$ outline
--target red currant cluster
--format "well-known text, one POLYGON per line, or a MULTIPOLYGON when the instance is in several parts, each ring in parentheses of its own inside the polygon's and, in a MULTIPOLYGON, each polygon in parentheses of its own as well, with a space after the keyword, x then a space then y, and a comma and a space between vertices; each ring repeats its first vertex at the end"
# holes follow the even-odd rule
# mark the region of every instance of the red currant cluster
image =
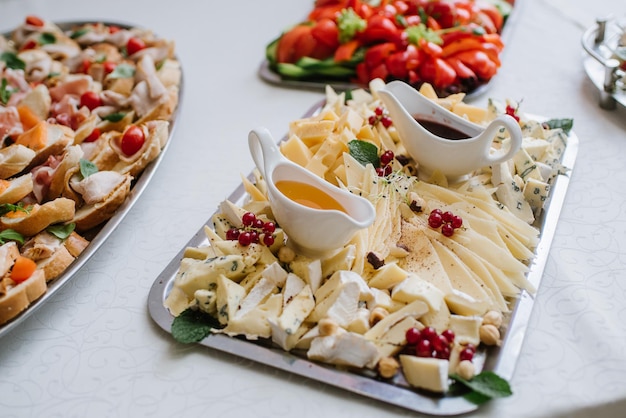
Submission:
POLYGON ((515 120, 519 122, 520 119, 517 113, 518 108, 516 107, 511 106, 513 105, 508 104, 505 109, 505 113, 508 115, 512 116, 515 120))
POLYGON ((449 237, 453 235, 455 230, 459 228, 463 225, 463 221, 461 217, 450 212, 449 211, 443 212, 439 209, 434 209, 429 215, 428 219, 428 223, 430 227, 436 229, 441 227, 441 231, 444 236, 449 237))
POLYGON ((382 123, 385 128, 389 128, 393 123, 391 119, 384 111, 383 107, 377 106, 374 111, 375 114, 370 116, 368 120, 370 125, 375 126, 378 122, 382 123))
POLYGON ((443 359, 449 359, 452 345, 456 336, 453 331, 449 329, 444 330, 440 335, 433 327, 426 327, 421 330, 414 327, 407 330, 406 335, 407 344, 415 347, 415 355, 419 357, 429 357, 443 359))
POLYGON ((237 240, 241 246, 247 246, 253 243, 262 243, 268 247, 274 244, 275 238, 274 234, 276 227, 275 223, 271 221, 264 221, 261 219, 257 218, 255 214, 251 212, 245 212, 242 217, 242 222, 244 227, 240 229, 236 228, 229 229, 226 233, 226 240, 237 240))
POLYGON ((379 177, 384 177, 392 173, 392 168, 391 163, 395 156, 392 150, 386 150, 380 157, 380 167, 376 168, 376 172, 379 177))

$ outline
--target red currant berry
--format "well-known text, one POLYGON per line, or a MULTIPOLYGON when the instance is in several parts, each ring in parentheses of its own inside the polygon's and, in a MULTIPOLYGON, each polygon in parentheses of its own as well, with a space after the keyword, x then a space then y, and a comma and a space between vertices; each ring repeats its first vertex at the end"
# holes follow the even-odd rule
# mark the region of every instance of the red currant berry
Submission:
POLYGON ((261 219, 257 218, 253 223, 253 225, 252 226, 259 229, 263 229, 265 222, 261 219))
POLYGON ((250 212, 247 212, 243 214, 242 219, 242 223, 246 226, 252 226, 256 220, 256 216, 254 213, 250 212))
POLYGON ((442 213, 441 209, 435 208, 437 209, 433 209, 431 212, 431 214, 434 213, 438 213, 436 214, 442 215, 443 211, 442 213))
POLYGON ((421 333, 419 329, 412 327, 406 331, 405 338, 406 336, 407 343, 412 345, 416 344, 420 341, 421 337, 421 333))
POLYGON ((383 170, 384 172, 384 176, 387 176, 391 174, 393 169, 391 165, 386 165, 383 170))
POLYGON ((439 228, 442 224, 443 223, 442 216, 440 213, 435 212, 431 212, 428 218, 428 222, 430 227, 435 228, 439 228))
POLYGON ((454 215, 451 221, 451 225, 456 229, 459 228, 463 225, 463 221, 461 217, 457 215, 454 215))
POLYGON ((475 353, 476 352, 476 348, 473 344, 469 343, 468 342, 465 346, 465 348, 466 348, 472 351, 472 353, 475 353))
POLYGON ((379 167, 375 169, 376 173, 379 177, 384 177, 385 175, 385 171, 383 167, 379 167))
POLYGON ((466 360, 473 361, 474 351, 467 347, 465 347, 459 354, 459 360, 462 361, 466 360))
POLYGON ((440 334, 445 337, 448 342, 448 344, 452 344, 454 342, 455 336, 455 332, 450 329, 446 329, 440 334))
POLYGON ((416 355, 419 357, 432 357, 433 349, 430 340, 424 338, 420 340, 419 340, 416 346, 416 355))
POLYGON ((447 223, 442 225, 441 230, 442 234, 447 237, 451 237, 454 233, 454 228, 451 224, 447 223))
POLYGON ((454 215, 451 212, 447 211, 442 214, 442 218, 444 222, 449 223, 452 221, 454 215))
POLYGON ((444 359, 446 360, 450 358, 450 348, 447 346, 440 350, 436 350, 435 355, 436 358, 440 359, 444 359))
POLYGON ((259 236, 258 232, 254 231, 249 231, 249 232, 251 239, 251 243, 258 243, 259 241, 259 236))
POLYGON ((265 233, 271 234, 274 232, 275 232, 276 227, 274 223, 274 222, 269 221, 264 223, 263 228, 262 228, 265 233))
POLYGON ((379 116, 383 115, 383 108, 381 107, 376 107, 374 111, 377 116, 379 116))
POLYGON ((247 246, 251 244, 252 242, 252 237, 250 232, 246 231, 240 233, 237 239, 238 239, 239 244, 243 246, 247 246))
POLYGON ((237 240, 240 234, 240 232, 239 230, 235 228, 230 228, 226 233, 226 239, 229 240, 237 240))
POLYGON ((432 343, 434 339, 438 336, 437 331, 432 327, 425 327, 425 328, 421 330, 421 334, 422 338, 428 340, 432 343))
POLYGON ((273 245, 275 241, 275 239, 274 235, 268 234, 264 234, 263 237, 263 244, 269 247, 273 245))
POLYGON ((373 115, 368 118, 368 120, 369 124, 373 126, 378 122, 378 118, 375 116, 373 115))
POLYGON ((389 164, 393 160, 394 156, 394 155, 393 151, 389 150, 386 150, 380 157, 380 163, 385 166, 389 164))
POLYGON ((389 128, 393 123, 391 119, 387 116, 382 116, 381 118, 381 122, 385 128, 389 128))
POLYGON ((439 352, 445 349, 443 348, 448 348, 449 343, 446 337, 442 335, 438 335, 431 340, 432 344, 434 350, 438 352, 439 352))

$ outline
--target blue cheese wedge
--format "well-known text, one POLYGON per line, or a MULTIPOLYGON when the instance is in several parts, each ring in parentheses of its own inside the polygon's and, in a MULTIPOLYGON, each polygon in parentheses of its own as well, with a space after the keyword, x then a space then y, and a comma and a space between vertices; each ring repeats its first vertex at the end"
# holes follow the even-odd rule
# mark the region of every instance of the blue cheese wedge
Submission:
POLYGON ((335 365, 356 367, 361 368, 374 368, 379 358, 378 349, 374 343, 366 339, 361 335, 350 332, 345 332, 332 335, 314 338, 307 353, 309 359, 335 365))

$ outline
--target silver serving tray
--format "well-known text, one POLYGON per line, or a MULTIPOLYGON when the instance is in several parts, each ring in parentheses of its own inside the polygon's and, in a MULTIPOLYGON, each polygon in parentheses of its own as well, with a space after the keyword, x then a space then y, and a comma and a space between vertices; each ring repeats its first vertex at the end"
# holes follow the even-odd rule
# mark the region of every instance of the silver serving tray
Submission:
MULTIPOLYGON (((304 357, 283 350, 266 341, 253 342, 220 334, 211 334, 199 343, 204 346, 250 360, 377 400, 418 412, 442 416, 457 415, 477 410, 478 406, 459 396, 439 396, 411 389, 401 376, 390 382, 376 379, 375 375, 361 374, 338 369, 332 366, 310 361, 304 357)), ((491 370, 507 380, 511 379, 518 359, 534 301, 533 296, 523 291, 514 304, 510 317, 505 320, 503 345, 479 352, 474 361, 485 370, 491 370)), ((569 175, 558 175, 555 180, 544 212, 536 222, 541 230, 540 241, 536 250, 536 256, 526 277, 535 287, 539 288, 553 238, 569 184, 569 175)), ((153 283, 148 296, 148 310, 154 321, 167 332, 171 334, 171 326, 174 318, 164 306, 164 301, 171 290, 184 253, 185 248, 210 245, 203 229, 205 225, 212 228, 211 217, 207 221, 171 261, 153 283)), ((578 151, 578 137, 571 131, 566 149, 562 157, 562 163, 571 173, 578 151)), ((242 184, 227 199, 241 205, 246 195, 242 184)), ((319 103, 302 117, 309 117, 322 107, 319 103)))
MULTIPOLYGON (((285 78, 270 68, 270 64, 267 59, 263 59, 257 70, 257 74, 261 79, 269 84, 281 87, 308 90, 323 91, 327 85, 338 91, 344 91, 364 87, 348 81, 339 81, 331 79, 323 79, 314 81, 310 80, 296 80, 285 78)), ((512 10, 502 30, 501 37, 503 42, 507 42, 515 22, 519 13, 518 10, 522 5, 522 0, 515 0, 512 10)), ((469 101, 474 100, 481 96, 488 91, 496 75, 488 82, 481 85, 471 92, 466 94, 464 100, 469 101)), ((507 50, 506 46, 501 55, 502 57, 507 50)))
MULTIPOLYGON (((29 305, 27 309, 15 318, 0 327, 0 338, 9 333, 44 304, 63 286, 73 278, 80 269, 94 254, 113 232, 130 211, 150 182, 170 144, 176 124, 176 120, 181 108, 183 93, 183 81, 181 77, 178 105, 170 121, 168 141, 157 158, 149 164, 135 181, 125 202, 118 208, 116 212, 100 229, 90 240, 89 244, 85 249, 59 277, 48 283, 47 291, 38 299, 29 305)), ((127 23, 97 20, 91 21, 78 21, 54 22, 63 30, 68 30, 74 26, 89 23, 101 23, 118 26, 122 28, 129 28, 138 26, 127 23)), ((10 33, 3 33, 4 37, 11 34, 10 33)))

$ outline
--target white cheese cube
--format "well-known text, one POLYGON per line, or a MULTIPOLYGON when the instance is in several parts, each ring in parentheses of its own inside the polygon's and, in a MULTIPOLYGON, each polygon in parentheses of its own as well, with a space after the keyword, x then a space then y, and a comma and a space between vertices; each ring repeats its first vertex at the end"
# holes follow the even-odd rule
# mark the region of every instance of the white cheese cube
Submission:
POLYGON ((449 389, 448 373, 449 361, 443 359, 419 357, 411 355, 400 355, 400 361, 403 373, 405 378, 410 385, 419 388, 439 393, 444 393, 449 389))
POLYGON ((428 306, 431 311, 438 311, 444 302, 444 293, 431 283, 424 280, 415 273, 409 273, 407 277, 401 282, 394 286, 391 293, 391 298, 398 301, 409 303, 415 300, 423 300, 428 306))
POLYGON ((479 330, 482 323, 482 317, 478 316, 473 316, 451 315, 450 320, 450 328, 455 334, 455 343, 462 344, 470 343, 476 346, 478 346, 480 342, 479 330))
POLYGON ((371 369, 375 366, 379 358, 378 351, 374 343, 365 339, 363 336, 350 332, 346 332, 328 336, 314 338, 307 353, 309 359, 326 363, 343 366, 348 366, 362 368, 366 367, 371 369))

